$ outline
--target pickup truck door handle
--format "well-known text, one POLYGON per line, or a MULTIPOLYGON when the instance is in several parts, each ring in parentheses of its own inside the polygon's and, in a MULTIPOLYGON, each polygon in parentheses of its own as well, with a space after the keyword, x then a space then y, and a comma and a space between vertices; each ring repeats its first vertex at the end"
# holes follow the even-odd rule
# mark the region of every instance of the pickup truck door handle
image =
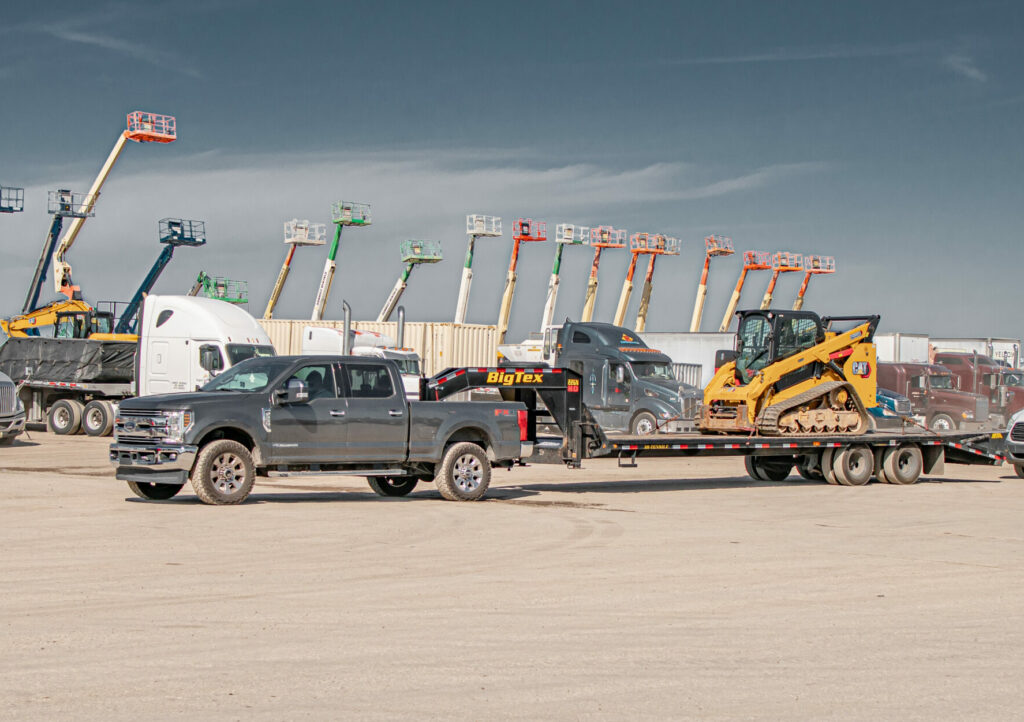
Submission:
POLYGON ((403 410, 394 409, 390 409, 389 411, 389 415, 393 417, 401 416, 403 412, 401 411, 403 410))
POLYGON ((332 417, 344 417, 347 413, 343 410, 333 410, 333 409, 329 412, 332 417))

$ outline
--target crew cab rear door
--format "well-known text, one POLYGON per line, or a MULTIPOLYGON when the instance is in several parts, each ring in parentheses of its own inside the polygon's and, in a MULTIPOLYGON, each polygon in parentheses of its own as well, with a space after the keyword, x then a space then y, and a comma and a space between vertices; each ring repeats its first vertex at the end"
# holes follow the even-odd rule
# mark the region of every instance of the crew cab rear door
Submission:
POLYGON ((369 461, 394 462, 406 460, 407 437, 409 410, 402 385, 392 372, 392 365, 371 359, 362 360, 346 359, 340 366, 340 380, 346 403, 348 429, 345 451, 346 461, 369 461))

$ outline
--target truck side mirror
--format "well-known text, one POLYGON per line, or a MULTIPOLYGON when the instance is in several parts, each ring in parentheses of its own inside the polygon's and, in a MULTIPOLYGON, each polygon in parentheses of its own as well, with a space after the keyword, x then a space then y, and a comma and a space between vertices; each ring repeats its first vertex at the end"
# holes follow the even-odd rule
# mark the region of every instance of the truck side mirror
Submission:
POLYGON ((546 329, 544 329, 543 335, 543 356, 546 361, 552 354, 552 338, 553 332, 550 327, 546 329))
POLYGON ((625 371, 624 367, 620 365, 616 367, 615 375, 616 383, 622 385, 625 381, 625 371))
POLYGON ((205 370, 212 373, 219 371, 223 368, 223 363, 220 351, 216 346, 210 345, 205 345, 200 347, 200 366, 205 370))
POLYGON ((277 391, 277 399, 281 405, 286 405, 304 403, 309 400, 309 395, 308 388, 305 382, 296 378, 291 378, 287 383, 285 388, 277 391))

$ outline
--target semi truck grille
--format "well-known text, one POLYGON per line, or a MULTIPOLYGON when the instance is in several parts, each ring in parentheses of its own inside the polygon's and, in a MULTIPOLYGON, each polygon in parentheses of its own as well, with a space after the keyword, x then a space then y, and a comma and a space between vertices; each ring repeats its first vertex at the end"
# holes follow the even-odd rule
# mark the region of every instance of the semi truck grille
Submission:
POLYGON ((1020 442, 1024 442, 1024 423, 1016 423, 1012 428, 1010 432, 1010 437, 1011 441, 1020 442))
POLYGON ((14 384, 5 382, 0 385, 0 413, 6 414, 10 414, 14 412, 16 405, 16 388, 14 384))
POLYGON ((976 404, 975 420, 981 422, 987 421, 989 416, 989 400, 985 397, 978 397, 976 404))

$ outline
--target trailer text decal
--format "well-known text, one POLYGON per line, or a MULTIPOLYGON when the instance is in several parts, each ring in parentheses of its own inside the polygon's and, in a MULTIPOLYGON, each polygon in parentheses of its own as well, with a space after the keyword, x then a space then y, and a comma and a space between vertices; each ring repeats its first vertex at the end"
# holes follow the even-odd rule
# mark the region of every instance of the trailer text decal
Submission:
POLYGON ((486 383, 491 384, 498 384, 508 386, 515 384, 540 384, 544 382, 543 373, 526 373, 519 371, 513 372, 490 371, 487 375, 486 383))

